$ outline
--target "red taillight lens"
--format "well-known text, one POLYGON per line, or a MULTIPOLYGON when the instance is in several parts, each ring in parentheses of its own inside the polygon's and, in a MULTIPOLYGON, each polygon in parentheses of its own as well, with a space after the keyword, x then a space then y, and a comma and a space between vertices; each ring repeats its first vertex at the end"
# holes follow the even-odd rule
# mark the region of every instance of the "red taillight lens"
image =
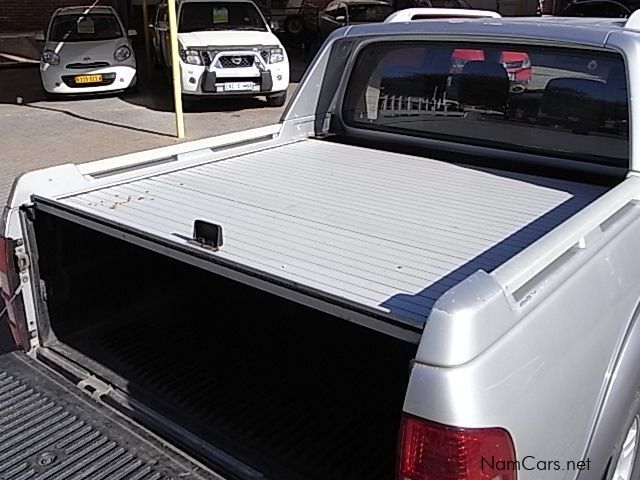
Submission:
POLYGON ((9 269, 9 242, 4 238, 0 237, 0 287, 0 291, 4 291, 5 294, 9 294, 9 275, 8 277, 9 269))
POLYGON ((398 475, 399 480, 515 480, 517 471, 513 442, 508 432, 499 428, 460 428, 443 425, 410 416, 404 416, 401 429, 398 475))

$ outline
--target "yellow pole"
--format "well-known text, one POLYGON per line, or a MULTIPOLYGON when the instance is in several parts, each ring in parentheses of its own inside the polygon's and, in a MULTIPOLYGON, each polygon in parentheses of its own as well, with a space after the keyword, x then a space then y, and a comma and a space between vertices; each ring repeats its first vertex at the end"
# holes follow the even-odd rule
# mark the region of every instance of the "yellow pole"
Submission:
POLYGON ((175 111, 176 134, 179 139, 185 138, 184 119, 182 101, 182 90, 180 64, 178 37, 176 6, 176 0, 168 0, 169 33, 170 41, 171 62, 173 83, 173 88, 175 111))
POLYGON ((147 66, 147 72, 148 76, 151 76, 151 64, 150 45, 149 22, 149 17, 148 0, 142 0, 143 20, 144 35, 145 49, 146 62, 147 66))

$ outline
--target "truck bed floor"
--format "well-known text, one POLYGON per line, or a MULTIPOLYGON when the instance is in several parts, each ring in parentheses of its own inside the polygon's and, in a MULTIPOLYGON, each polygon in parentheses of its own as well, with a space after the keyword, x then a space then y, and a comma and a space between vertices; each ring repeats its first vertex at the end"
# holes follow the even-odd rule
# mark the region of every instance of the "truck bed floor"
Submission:
POLYGON ((65 387, 57 381, 56 375, 22 353, 8 353, 0 357, 0 478, 4 480, 162 480, 188 478, 195 480, 217 478, 161 446, 153 437, 125 421, 106 408, 76 392, 74 386, 65 387))
POLYGON ((255 312, 237 312, 238 317, 203 296, 185 298, 175 306, 163 301, 154 312, 146 311, 125 324, 116 317, 94 327, 63 335, 53 349, 87 366, 140 401, 214 446, 264 474, 268 479, 343 480, 390 480, 394 476, 395 451, 402 408, 414 346, 323 314, 292 310, 261 302, 258 298, 247 297, 244 303, 260 305, 255 312), (115 373, 106 372, 86 359, 91 360, 115 373))

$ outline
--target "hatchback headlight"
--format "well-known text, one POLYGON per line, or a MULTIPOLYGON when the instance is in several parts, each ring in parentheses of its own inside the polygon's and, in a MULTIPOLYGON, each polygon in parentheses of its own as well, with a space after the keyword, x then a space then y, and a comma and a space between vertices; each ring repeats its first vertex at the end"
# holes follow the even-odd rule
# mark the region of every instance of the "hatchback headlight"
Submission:
POLYGON ((274 48, 270 49, 269 62, 270 63, 278 63, 284 61, 284 52, 282 48, 278 47, 279 48, 274 48))
POLYGON ((203 65, 202 58, 200 52, 196 50, 190 49, 180 49, 180 57, 182 61, 188 64, 195 65, 203 65))
POLYGON ((60 58, 58 54, 51 50, 45 50, 42 55, 42 61, 47 64, 54 65, 54 66, 59 64, 60 62, 60 58))
POLYGON ((114 59, 118 62, 122 62, 130 58, 132 54, 131 50, 128 46, 122 45, 124 46, 121 46, 117 49, 116 50, 114 54, 114 59))

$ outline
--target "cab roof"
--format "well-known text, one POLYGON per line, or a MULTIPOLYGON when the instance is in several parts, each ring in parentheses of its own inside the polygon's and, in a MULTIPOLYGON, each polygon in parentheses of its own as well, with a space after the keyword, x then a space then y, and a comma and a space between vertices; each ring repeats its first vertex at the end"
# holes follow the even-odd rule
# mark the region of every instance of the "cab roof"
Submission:
POLYGON ((624 28, 628 19, 608 18, 541 17, 512 17, 510 18, 461 18, 437 20, 427 20, 392 23, 383 23, 355 25, 344 30, 343 36, 354 36, 400 34, 468 35, 498 37, 525 38, 535 40, 563 42, 594 46, 603 46, 611 32, 628 32, 640 36, 640 31, 624 28))

